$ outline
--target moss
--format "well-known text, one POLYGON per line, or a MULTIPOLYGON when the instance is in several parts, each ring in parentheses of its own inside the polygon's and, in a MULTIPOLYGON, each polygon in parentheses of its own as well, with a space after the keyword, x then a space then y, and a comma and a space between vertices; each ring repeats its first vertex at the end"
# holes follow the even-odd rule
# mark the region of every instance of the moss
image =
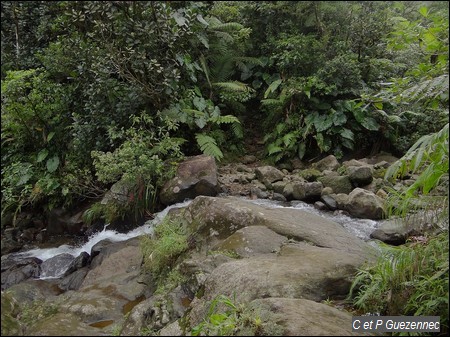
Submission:
POLYGON ((13 297, 9 294, 2 292, 1 297, 1 336, 21 335, 22 328, 20 323, 17 317, 20 310, 19 306, 13 297))
POLYGON ((182 222, 175 218, 166 217, 155 229, 153 236, 144 236, 141 240, 141 247, 144 257, 144 268, 152 272, 158 277, 166 270, 170 270, 173 266, 180 255, 188 249, 188 236, 182 222))
POLYGON ((373 177, 374 179, 379 178, 384 179, 384 177, 386 172, 386 168, 378 168, 380 169, 375 169, 373 173, 373 177))
POLYGON ((191 329, 191 336, 206 335, 208 336, 215 335, 221 336, 226 335, 261 336, 265 335, 270 336, 283 335, 283 328, 277 324, 276 315, 269 311, 264 310, 256 305, 251 305, 240 303, 221 294, 211 301, 210 307, 207 315, 201 323, 191 329))
POLYGON ((313 182, 317 180, 317 178, 323 175, 319 170, 315 169, 306 169, 299 172, 299 176, 303 178, 309 182, 313 182))

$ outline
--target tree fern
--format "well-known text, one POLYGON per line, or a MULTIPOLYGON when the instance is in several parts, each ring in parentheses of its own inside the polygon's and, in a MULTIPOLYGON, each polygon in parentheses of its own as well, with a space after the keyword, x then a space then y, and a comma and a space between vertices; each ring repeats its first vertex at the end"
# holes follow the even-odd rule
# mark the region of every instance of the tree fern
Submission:
POLYGON ((197 133, 195 137, 196 137, 197 142, 200 149, 204 154, 209 155, 213 157, 217 160, 219 161, 223 158, 223 154, 222 152, 217 145, 216 140, 213 138, 204 134, 197 133))
POLYGON ((441 97, 441 95, 446 95, 446 99, 443 100, 448 102, 449 80, 448 74, 445 74, 428 80, 424 80, 417 84, 405 90, 401 94, 401 96, 406 98, 409 100, 414 100, 418 101, 423 100, 436 99, 441 97))
POLYGON ((438 132, 430 135, 424 136, 418 140, 402 158, 388 168, 385 175, 385 179, 401 177, 407 174, 416 173, 420 172, 419 176, 414 183, 403 191, 390 190, 390 196, 388 200, 389 213, 399 214, 405 216, 411 211, 417 208, 438 209, 442 217, 448 220, 448 188, 447 195, 441 196, 432 195, 430 194, 440 183, 443 176, 448 176, 449 160, 449 125, 448 123, 438 132))

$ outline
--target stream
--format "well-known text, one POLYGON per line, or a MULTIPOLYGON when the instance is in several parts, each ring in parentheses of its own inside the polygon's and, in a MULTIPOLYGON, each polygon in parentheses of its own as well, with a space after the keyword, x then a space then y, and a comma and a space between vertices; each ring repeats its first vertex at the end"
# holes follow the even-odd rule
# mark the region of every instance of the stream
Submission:
MULTIPOLYGON (((13 253, 14 259, 19 260, 23 258, 36 257, 42 260, 40 279, 58 278, 62 276, 69 266, 71 262, 83 252, 90 254, 93 246, 103 240, 109 240, 113 242, 118 242, 127 240, 145 234, 151 234, 155 226, 159 224, 171 209, 189 206, 192 200, 186 200, 185 202, 179 203, 169 206, 160 212, 156 214, 154 219, 147 221, 141 226, 127 233, 119 233, 113 230, 107 230, 107 224, 103 230, 92 235, 85 244, 75 246, 65 244, 51 248, 39 248, 17 253, 13 253), (59 256, 59 258, 53 257, 59 256)), ((370 235, 379 225, 379 221, 355 218, 343 214, 317 210, 313 205, 300 201, 283 202, 263 199, 250 200, 246 198, 244 199, 264 207, 273 208, 287 208, 300 209, 326 218, 342 225, 348 231, 359 238, 365 241, 370 240, 370 235)))

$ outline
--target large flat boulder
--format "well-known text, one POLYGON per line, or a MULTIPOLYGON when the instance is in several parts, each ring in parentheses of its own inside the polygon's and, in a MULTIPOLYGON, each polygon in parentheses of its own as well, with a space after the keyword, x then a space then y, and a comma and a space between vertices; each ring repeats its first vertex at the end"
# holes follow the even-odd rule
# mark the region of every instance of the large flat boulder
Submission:
POLYGON ((267 298, 263 299, 258 299, 251 302, 250 306, 258 310, 263 313, 272 313, 275 319, 275 323, 283 327, 283 336, 360 336, 361 332, 353 332, 351 327, 352 321, 352 314, 321 303, 317 303, 306 299, 278 298, 267 298))
POLYGON ((229 296, 236 296, 237 300, 248 302, 257 298, 273 297, 304 298, 316 301, 320 301, 329 298, 338 298, 347 296, 351 284, 351 280, 358 267, 363 264, 365 260, 353 254, 330 248, 316 247, 306 243, 293 243, 282 246, 279 253, 264 254, 249 258, 234 260, 220 265, 213 271, 206 281, 205 286, 205 295, 209 300, 223 293, 229 296))
POLYGON ((234 260, 221 264, 210 273, 204 284, 204 296, 200 299, 194 299, 191 305, 192 309, 189 316, 192 323, 198 324, 206 314, 208 310, 208 304, 221 294, 232 298, 237 302, 246 303, 259 298, 275 297, 305 299, 318 302, 329 298, 334 299, 344 299, 349 292, 352 280, 357 270, 366 260, 358 255, 341 250, 314 246, 305 242, 289 244, 282 246, 279 253, 263 254, 248 258, 234 260))
POLYGON ((316 246, 330 248, 355 254, 365 258, 373 251, 371 247, 363 241, 347 231, 340 225, 323 217, 299 209, 285 208, 269 208, 241 199, 233 197, 206 197, 202 196, 196 198, 184 211, 184 218, 189 222, 188 226, 191 233, 196 233, 201 239, 210 243, 215 240, 224 240, 239 229, 250 226, 265 226, 280 235, 299 241, 304 241, 316 246))

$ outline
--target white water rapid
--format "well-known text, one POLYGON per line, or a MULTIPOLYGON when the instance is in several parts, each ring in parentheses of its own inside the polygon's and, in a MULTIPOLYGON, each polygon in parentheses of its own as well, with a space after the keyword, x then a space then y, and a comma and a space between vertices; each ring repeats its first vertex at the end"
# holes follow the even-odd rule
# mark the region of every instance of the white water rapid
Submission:
POLYGON ((83 251, 91 255, 91 250, 94 245, 103 240, 107 239, 113 242, 118 242, 123 241, 145 234, 151 234, 153 231, 155 226, 160 223, 165 216, 166 216, 170 209, 184 207, 190 204, 193 200, 188 200, 184 202, 171 205, 155 215, 154 219, 147 221, 141 226, 127 233, 120 233, 116 231, 107 229, 107 224, 103 230, 92 235, 87 242, 80 246, 73 246, 65 244, 54 248, 39 248, 19 253, 17 253, 17 256, 28 257, 36 257, 42 260, 43 262, 55 256, 62 254, 69 254, 75 257, 79 256, 83 251))
MULTIPOLYGON (((69 266, 72 260, 77 257, 84 251, 91 255, 91 250, 94 245, 103 240, 107 239, 114 242, 124 241, 145 234, 151 234, 157 224, 158 225, 172 208, 187 207, 193 200, 186 200, 188 201, 172 205, 160 212, 156 214, 155 218, 146 222, 141 226, 127 233, 119 233, 112 230, 108 230, 106 225, 103 230, 92 235, 87 242, 79 246, 73 246, 66 244, 53 248, 39 248, 19 253, 14 253, 16 258, 37 257, 43 261, 40 279, 61 277, 69 266), (51 260, 46 264, 45 261, 59 255, 57 261, 51 260), (44 267, 48 265, 48 270, 44 267)), ((274 208, 289 208, 300 209, 326 218, 340 224, 347 230, 359 238, 365 241, 370 240, 370 234, 377 228, 379 223, 373 220, 352 218, 343 214, 316 210, 314 206, 301 201, 282 202, 265 199, 250 200, 245 198, 245 200, 265 207, 274 208)))

